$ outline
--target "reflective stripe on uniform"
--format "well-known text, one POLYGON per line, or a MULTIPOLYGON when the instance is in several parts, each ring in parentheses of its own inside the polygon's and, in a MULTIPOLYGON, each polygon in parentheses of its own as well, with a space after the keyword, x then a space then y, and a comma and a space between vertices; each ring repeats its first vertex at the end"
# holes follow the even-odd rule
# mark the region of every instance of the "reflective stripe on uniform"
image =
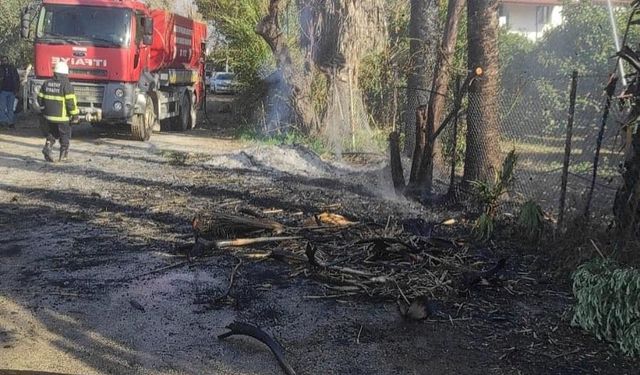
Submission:
POLYGON ((38 96, 46 100, 52 100, 64 102, 65 98, 60 96, 48 95, 44 95, 46 94, 39 93, 38 96))
MULTIPOLYGON (((70 121, 70 117, 68 116, 64 98, 58 97, 52 97, 44 94, 43 98, 45 101, 49 100, 55 102, 60 108, 61 113, 57 111, 53 111, 61 114, 58 116, 53 116, 45 114, 45 118, 51 121, 58 122, 65 122, 70 121)), ((44 104, 45 108, 47 108, 46 101, 44 104)))
POLYGON ((45 83, 38 94, 38 101, 41 107, 44 107, 43 115, 48 121, 55 122, 69 122, 72 116, 80 115, 80 111, 77 104, 77 98, 73 90, 73 86, 65 79, 60 80, 56 78, 45 83))
POLYGON ((77 99, 75 94, 70 94, 63 97, 54 95, 49 95, 38 93, 38 97, 39 97, 45 100, 50 100, 58 102, 61 104, 62 116, 44 116, 47 120, 55 122, 66 122, 70 121, 70 117, 67 115, 66 100, 72 101, 74 109, 69 114, 73 116, 79 114, 79 110, 77 104, 77 99))
POLYGON ((68 94, 70 95, 66 95, 64 99, 69 100, 73 103, 73 107, 74 109, 70 111, 70 114, 73 115, 77 115, 79 114, 79 110, 77 104, 77 98, 75 94, 68 94))
POLYGON ((70 118, 68 117, 64 117, 46 116, 47 115, 43 116, 49 121, 56 122, 66 122, 70 121, 70 118))

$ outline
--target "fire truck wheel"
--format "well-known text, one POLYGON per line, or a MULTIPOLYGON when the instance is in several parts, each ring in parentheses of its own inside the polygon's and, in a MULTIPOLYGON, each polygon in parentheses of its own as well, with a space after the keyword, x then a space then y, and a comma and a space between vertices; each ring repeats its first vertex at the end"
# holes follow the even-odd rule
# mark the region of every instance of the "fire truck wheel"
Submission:
POLYGON ((147 98, 147 103, 144 114, 139 114, 134 116, 131 126, 132 135, 135 140, 142 141, 148 141, 153 131, 153 127, 156 120, 154 107, 153 102, 150 98, 147 98))
POLYGON ((157 96, 152 93, 148 97, 147 95, 147 100, 152 106, 149 115, 152 118, 149 120, 151 124, 151 128, 152 132, 160 132, 162 129, 161 122, 158 118, 156 110, 157 96))
MULTIPOLYGON (((191 115, 190 124, 190 128, 188 129, 195 129, 197 124, 197 117, 198 109, 195 105, 190 106, 190 117, 191 115)), ((195 97, 192 97, 192 102, 190 103, 196 103, 196 101, 195 97)))
POLYGON ((144 125, 150 137, 156 128, 159 128, 158 120, 156 115, 154 102, 151 97, 147 96, 146 100, 147 104, 145 109, 144 120, 145 124, 144 125))
POLYGON ((191 120, 192 122, 191 113, 191 105, 189 95, 184 94, 180 102, 179 108, 179 112, 178 116, 174 118, 172 124, 173 130, 178 131, 186 131, 191 129, 191 120))

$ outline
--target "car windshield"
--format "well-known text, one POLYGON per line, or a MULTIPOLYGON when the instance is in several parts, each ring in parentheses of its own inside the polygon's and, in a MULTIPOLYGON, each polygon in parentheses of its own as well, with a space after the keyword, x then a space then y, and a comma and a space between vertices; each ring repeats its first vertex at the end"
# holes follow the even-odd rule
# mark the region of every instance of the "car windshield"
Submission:
POLYGON ((216 75, 216 79, 221 80, 233 80, 234 78, 234 74, 230 73, 223 73, 216 75))
POLYGON ((128 9, 85 6, 55 5, 45 5, 38 18, 37 37, 44 42, 61 42, 73 44, 90 44, 107 47, 124 47, 129 45, 132 12, 128 9))

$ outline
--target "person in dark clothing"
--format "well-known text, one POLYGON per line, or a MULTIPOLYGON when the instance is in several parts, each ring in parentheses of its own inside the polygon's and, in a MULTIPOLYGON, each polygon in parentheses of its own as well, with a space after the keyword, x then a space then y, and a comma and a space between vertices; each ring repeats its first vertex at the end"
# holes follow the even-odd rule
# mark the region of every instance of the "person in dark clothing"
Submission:
POLYGON ((42 152, 46 161, 53 162, 52 150, 57 138, 60 142, 60 150, 59 161, 67 161, 71 135, 71 123, 78 123, 79 117, 79 110, 77 106, 77 99, 73 87, 68 79, 69 69, 68 65, 64 62, 58 62, 54 69, 54 77, 43 84, 38 95, 38 102, 44 118, 42 120, 43 130, 46 137, 46 142, 42 152))
POLYGON ((11 64, 6 56, 2 56, 0 59, 0 124, 8 125, 10 127, 15 127, 14 103, 18 92, 20 88, 20 78, 17 69, 11 64))

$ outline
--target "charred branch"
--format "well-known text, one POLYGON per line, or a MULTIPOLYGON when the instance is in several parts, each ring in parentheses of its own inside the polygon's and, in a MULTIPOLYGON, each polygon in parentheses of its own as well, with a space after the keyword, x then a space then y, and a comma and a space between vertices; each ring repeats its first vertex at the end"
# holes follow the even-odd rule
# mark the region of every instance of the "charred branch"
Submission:
POLYGON ((256 326, 247 323, 239 322, 234 322, 225 327, 231 331, 217 336, 221 340, 236 335, 249 336, 263 343, 271 350, 283 371, 288 375, 295 375, 296 373, 290 364, 285 360, 285 351, 283 347, 261 329, 256 326))

